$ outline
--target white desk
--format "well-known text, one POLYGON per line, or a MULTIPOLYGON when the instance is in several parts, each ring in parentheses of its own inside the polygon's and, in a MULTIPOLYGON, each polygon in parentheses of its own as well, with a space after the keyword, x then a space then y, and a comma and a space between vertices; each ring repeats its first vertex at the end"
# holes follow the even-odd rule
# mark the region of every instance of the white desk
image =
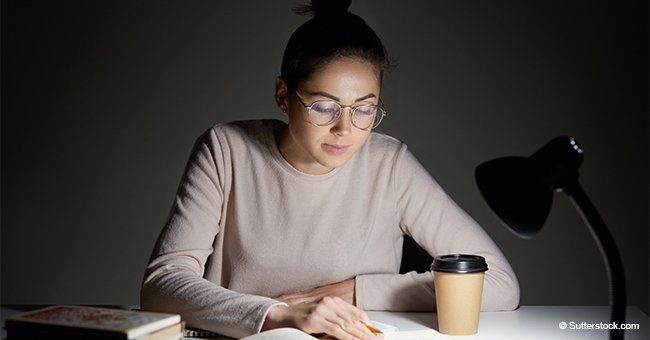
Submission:
MULTIPOLYGON (((525 340, 559 340, 570 339, 589 340, 608 339, 609 331, 605 330, 587 330, 569 329, 561 330, 559 326, 560 322, 581 324, 582 322, 591 323, 609 323, 609 315, 610 311, 608 306, 523 306, 515 311, 507 312, 481 312, 478 334, 471 336, 441 336, 441 338, 456 339, 525 340)), ((375 312, 369 311, 369 317, 373 320, 397 326, 401 330, 415 330, 431 328, 437 331, 437 321, 435 313, 403 313, 375 312)), ((639 324, 639 330, 625 330, 625 340, 649 340, 649 318, 636 307, 628 307, 626 318, 628 324, 639 324)))
MULTIPOLYGON (((563 321, 568 324, 572 322, 579 324, 583 322, 592 323, 609 323, 609 307, 605 306, 523 306, 515 311, 509 312, 481 312, 478 334, 471 336, 454 337, 441 335, 441 339, 447 339, 534 340, 603 340, 608 339, 609 332, 605 330, 573 330, 569 329, 561 330, 558 325, 563 321)), ((402 331, 426 329, 437 329, 437 321, 435 313, 411 313, 379 312, 369 311, 369 315, 372 320, 396 326, 402 331)), ((626 318, 628 324, 638 324, 640 329, 636 330, 625 330, 625 340, 649 340, 649 318, 636 307, 628 307, 626 318)), ((6 318, 22 311, 16 309, 3 306, 0 314, 3 327, 6 318)), ((3 328, 2 335, 3 340, 6 335, 3 328)))

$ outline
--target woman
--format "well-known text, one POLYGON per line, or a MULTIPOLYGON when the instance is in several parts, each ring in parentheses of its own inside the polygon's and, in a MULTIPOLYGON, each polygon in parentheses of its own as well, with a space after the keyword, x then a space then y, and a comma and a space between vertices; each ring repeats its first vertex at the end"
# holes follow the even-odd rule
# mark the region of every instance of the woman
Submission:
POLYGON ((518 306, 519 290, 515 275, 506 259, 480 226, 455 205, 407 149, 405 145, 392 137, 373 132, 385 114, 380 98, 382 74, 388 63, 383 45, 372 29, 359 17, 346 11, 351 1, 314 1, 305 11, 315 15, 295 31, 287 44, 275 94, 277 106, 288 118, 288 124, 275 120, 247 121, 215 125, 198 140, 188 164, 169 219, 158 240, 145 275, 141 299, 142 309, 179 313, 189 325, 237 338, 275 327, 296 327, 308 333, 324 333, 342 339, 374 338, 363 324, 370 321, 363 310, 415 311, 436 309, 431 272, 398 274, 404 235, 410 235, 433 256, 451 253, 470 253, 484 256, 488 263, 482 305, 483 310, 510 310, 518 306))

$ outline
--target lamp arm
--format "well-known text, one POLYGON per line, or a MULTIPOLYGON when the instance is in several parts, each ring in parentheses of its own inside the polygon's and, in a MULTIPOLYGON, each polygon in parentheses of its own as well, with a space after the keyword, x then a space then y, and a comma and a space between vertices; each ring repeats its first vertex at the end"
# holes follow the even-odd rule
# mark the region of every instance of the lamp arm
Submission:
MULTIPOLYGON (((624 270, 621 258, 618 249, 612 236, 597 210, 588 197, 579 182, 576 180, 563 189, 579 212, 587 225, 598 246, 606 264, 606 270, 608 274, 609 288, 609 301, 611 308, 611 322, 615 323, 619 326, 625 322, 626 304, 626 291, 624 270)), ((610 339, 624 339, 624 330, 620 329, 610 329, 610 339)))

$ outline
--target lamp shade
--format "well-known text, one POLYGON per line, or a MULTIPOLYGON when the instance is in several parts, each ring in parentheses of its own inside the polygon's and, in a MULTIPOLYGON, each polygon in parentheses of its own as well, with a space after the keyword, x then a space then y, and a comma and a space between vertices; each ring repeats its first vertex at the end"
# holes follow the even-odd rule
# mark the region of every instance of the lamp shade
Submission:
POLYGON ((505 157, 485 162, 477 167, 475 175, 479 190, 490 207, 507 227, 517 235, 523 238, 529 239, 535 236, 543 226, 550 211, 554 190, 561 190, 578 179, 578 169, 582 161, 582 149, 572 137, 557 137, 546 144, 539 150, 529 157, 505 157))
POLYGON ((514 233, 522 238, 529 239, 535 236, 543 226, 551 208, 553 192, 546 189, 541 183, 536 176, 531 174, 530 163, 528 159, 523 157, 507 157, 489 161, 480 165, 476 171, 476 178, 480 192, 490 207, 503 223, 507 227, 514 233))

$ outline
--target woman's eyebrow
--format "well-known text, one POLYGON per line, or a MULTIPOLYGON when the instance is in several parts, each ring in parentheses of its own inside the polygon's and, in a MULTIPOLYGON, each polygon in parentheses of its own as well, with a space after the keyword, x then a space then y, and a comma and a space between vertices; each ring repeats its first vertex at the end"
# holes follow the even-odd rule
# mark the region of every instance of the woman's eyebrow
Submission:
MULTIPOLYGON (((308 92, 307 94, 311 96, 321 96, 329 98, 335 101, 340 102, 340 98, 326 92, 318 91, 316 92, 308 92)), ((372 93, 367 94, 367 95, 360 97, 355 100, 355 102, 357 102, 370 98, 376 98, 377 96, 372 93)))

